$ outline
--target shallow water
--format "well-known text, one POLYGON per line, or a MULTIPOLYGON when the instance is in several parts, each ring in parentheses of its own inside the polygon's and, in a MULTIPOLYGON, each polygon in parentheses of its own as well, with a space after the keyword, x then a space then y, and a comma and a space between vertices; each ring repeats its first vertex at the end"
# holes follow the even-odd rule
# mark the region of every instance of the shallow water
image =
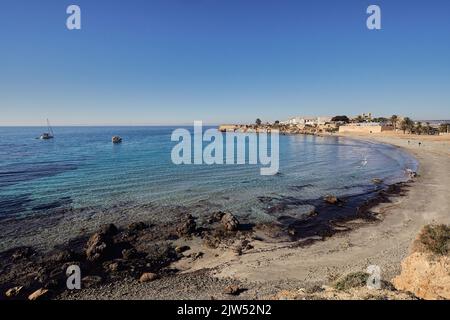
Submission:
MULTIPOLYGON (((405 181, 405 168, 416 169, 417 163, 412 157, 396 147, 336 137, 319 137, 299 135, 280 136, 280 174, 275 176, 261 176, 258 165, 174 165, 171 160, 171 151, 176 142, 171 142, 170 137, 174 127, 54 127, 55 139, 43 141, 34 138, 45 129, 33 127, 12 128, 2 127, 0 131, 0 217, 13 217, 45 212, 57 208, 75 208, 94 207, 106 209, 118 205, 123 207, 147 204, 163 207, 183 206, 193 211, 203 211, 221 209, 254 219, 265 220, 276 214, 262 197, 288 198, 300 200, 318 199, 327 194, 334 194, 341 197, 367 193, 377 187, 372 182, 372 178, 381 178, 387 183, 405 181), (110 138, 114 135, 120 135, 124 141, 121 145, 113 145, 110 138)), ((309 206, 301 204, 283 210, 283 214, 296 216, 312 210, 309 206)))

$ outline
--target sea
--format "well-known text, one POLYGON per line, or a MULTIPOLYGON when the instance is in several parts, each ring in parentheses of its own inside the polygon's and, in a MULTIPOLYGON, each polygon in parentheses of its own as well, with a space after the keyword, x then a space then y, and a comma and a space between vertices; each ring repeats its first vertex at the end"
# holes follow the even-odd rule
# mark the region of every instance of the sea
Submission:
POLYGON ((57 210, 82 210, 86 208, 107 212, 111 208, 119 209, 130 214, 137 208, 153 208, 149 214, 160 215, 169 214, 172 208, 180 208, 195 215, 220 210, 227 211, 250 220, 267 221, 277 218, 278 210, 272 210, 269 199, 290 199, 282 209, 283 216, 300 216, 313 210, 309 201, 322 198, 327 195, 349 198, 371 193, 384 186, 407 180, 406 169, 417 170, 418 163, 414 158, 399 148, 389 145, 333 136, 286 135, 280 137, 280 161, 279 174, 272 176, 261 176, 260 165, 175 165, 171 159, 171 150, 178 143, 171 141, 171 133, 177 128, 165 126, 123 127, 53 127, 55 138, 50 140, 36 139, 47 128, 31 127, 0 127, 0 219, 17 219, 39 214, 52 214, 57 210), (112 135, 120 135, 124 141, 120 144, 111 144, 112 135), (373 183, 374 178, 384 180, 382 186, 373 183))

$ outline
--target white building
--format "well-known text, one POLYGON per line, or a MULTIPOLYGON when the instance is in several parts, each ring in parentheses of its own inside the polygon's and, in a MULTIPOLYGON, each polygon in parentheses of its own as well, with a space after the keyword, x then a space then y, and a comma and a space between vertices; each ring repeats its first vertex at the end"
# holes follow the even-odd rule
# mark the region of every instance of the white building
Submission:
POLYGON ((323 116, 319 117, 312 117, 298 116, 290 119, 286 121, 282 122, 282 124, 301 125, 308 125, 312 126, 319 125, 323 125, 326 123, 331 121, 332 117, 323 116))

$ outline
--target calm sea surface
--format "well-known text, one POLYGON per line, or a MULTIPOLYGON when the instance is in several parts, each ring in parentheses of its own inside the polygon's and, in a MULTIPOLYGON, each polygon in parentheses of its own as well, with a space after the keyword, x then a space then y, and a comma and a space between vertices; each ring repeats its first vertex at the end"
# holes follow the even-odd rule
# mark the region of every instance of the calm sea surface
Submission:
MULTIPOLYGON (((362 142, 344 138, 303 136, 280 136, 280 174, 275 176, 261 176, 258 165, 174 165, 171 160, 171 151, 176 142, 171 142, 170 136, 174 128, 168 127, 55 127, 55 139, 46 141, 34 139, 46 129, 33 127, 1 127, 0 132, 0 217, 13 217, 45 212, 60 208, 80 208, 89 207, 105 209, 119 205, 124 207, 148 204, 162 207, 181 206, 195 210, 203 206, 203 210, 218 209, 229 210, 236 214, 261 219, 269 218, 266 206, 260 197, 294 197, 298 199, 317 199, 327 194, 346 196, 362 194, 374 189, 373 178, 380 178, 390 183, 406 180, 404 169, 409 168, 416 169, 417 162, 404 152, 392 146, 362 142), (120 135, 124 141, 119 145, 113 145, 110 138, 114 135, 120 135)), ((291 209, 297 214, 310 209, 299 207, 291 209)))

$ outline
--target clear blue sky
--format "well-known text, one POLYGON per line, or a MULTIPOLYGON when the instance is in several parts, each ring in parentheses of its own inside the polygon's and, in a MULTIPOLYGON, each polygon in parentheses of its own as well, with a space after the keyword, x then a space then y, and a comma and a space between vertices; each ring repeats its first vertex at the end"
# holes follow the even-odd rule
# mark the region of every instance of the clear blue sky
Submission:
POLYGON ((54 125, 77 124, 159 124, 190 123, 197 119, 209 123, 254 121, 256 117, 266 120, 281 120, 294 115, 352 115, 370 111, 378 115, 405 114, 417 119, 450 119, 450 0, 397 0, 393 1, 371 0, 308 0, 132 0, 128 1, 102 0, 45 0, 41 1, 1 0, 0 7, 0 125, 43 124, 48 116, 54 125), (68 31, 65 26, 67 7, 70 3, 80 5, 82 12, 82 31, 68 31), (382 31, 369 31, 366 27, 366 10, 369 4, 379 4, 382 10, 382 31))

